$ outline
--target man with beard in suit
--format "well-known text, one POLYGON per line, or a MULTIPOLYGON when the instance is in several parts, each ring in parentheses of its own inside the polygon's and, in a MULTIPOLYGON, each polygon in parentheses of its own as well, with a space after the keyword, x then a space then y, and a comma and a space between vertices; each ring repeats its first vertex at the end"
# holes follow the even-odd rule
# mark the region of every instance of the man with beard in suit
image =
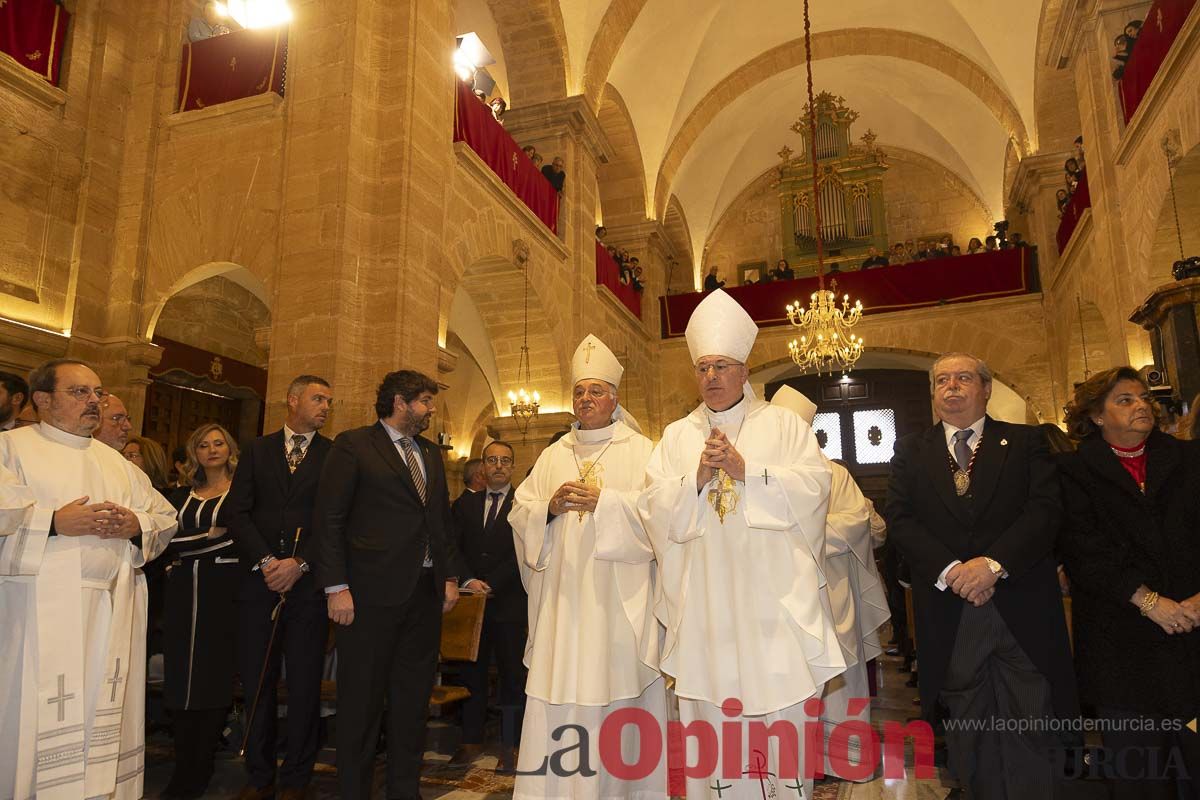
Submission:
POLYGON ((985 413, 992 390, 992 375, 983 360, 961 352, 942 355, 930 370, 934 408, 940 422, 926 431, 904 437, 895 445, 886 512, 889 533, 910 566, 920 648, 919 684, 923 711, 929 719, 946 718, 949 766, 973 799, 1051 797, 1054 793, 1050 749, 1063 744, 1044 731, 1048 717, 1078 717, 1079 710, 1054 555, 1060 504, 1058 479, 1043 435, 1037 428, 997 421, 985 413), (961 720, 984 722, 982 731, 950 724, 961 720), (1025 729, 996 723, 1043 722, 1041 727, 1025 729))
POLYGON ((254 704, 260 674, 263 679, 246 745, 247 783, 238 800, 257 800, 277 795, 280 800, 299 800, 310 781, 318 749, 320 690, 327 626, 320 589, 309 570, 314 551, 312 517, 324 460, 332 445, 319 431, 327 420, 334 399, 328 382, 314 375, 302 375, 292 381, 286 393, 287 413, 282 429, 254 440, 242 452, 226 503, 230 530, 239 548, 245 575, 239 595, 239 655, 241 676, 248 704, 254 704), (287 753, 276 776, 277 685, 282 663, 286 663, 287 705, 287 753), (284 595, 275 643, 267 660, 275 607, 284 595))
POLYGON ((499 707, 501 711, 501 752, 496 772, 511 773, 515 765, 515 750, 520 738, 520 724, 524 709, 525 670, 522 662, 526 636, 527 596, 521 581, 508 515, 513 501, 514 450, 508 443, 497 440, 486 445, 483 453, 484 475, 487 482, 484 490, 464 497, 455 503, 453 514, 458 547, 468 566, 468 587, 488 592, 477 660, 463 663, 463 676, 471 695, 462 705, 463 728, 462 744, 451 760, 452 765, 468 763, 482 752, 488 704, 488 671, 494 655, 499 675, 499 707))
POLYGON ((436 381, 418 371, 400 370, 386 374, 376 394, 376 424, 345 431, 337 437, 322 469, 321 489, 314 517, 317 539, 316 574, 325 592, 329 617, 338 627, 338 694, 337 755, 340 796, 349 800, 364 800, 370 796, 377 743, 386 701, 387 715, 386 796, 392 800, 418 799, 426 715, 437 666, 442 616, 458 602, 458 578, 466 573, 453 539, 446 479, 440 448, 419 434, 427 429, 435 410, 436 381))

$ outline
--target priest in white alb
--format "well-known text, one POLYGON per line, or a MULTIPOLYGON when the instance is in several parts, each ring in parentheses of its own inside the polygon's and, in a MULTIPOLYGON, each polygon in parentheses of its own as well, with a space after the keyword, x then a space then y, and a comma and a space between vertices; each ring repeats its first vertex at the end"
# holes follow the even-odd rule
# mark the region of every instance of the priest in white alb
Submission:
POLYGON ((830 471, 809 425, 793 413, 759 400, 748 383, 747 362, 758 330, 753 321, 729 295, 719 289, 709 294, 693 313, 685 333, 702 401, 688 416, 668 425, 649 462, 648 487, 639 505, 659 561, 657 616, 666 628, 660 669, 674 679, 682 723, 704 722, 719 740, 715 765, 704 760, 703 736, 687 737, 687 798, 813 797, 803 744, 805 723, 820 724, 806 714, 804 701, 820 697, 823 685, 846 669, 831 617, 823 572, 830 471), (776 723, 773 732, 791 729, 796 736, 757 737, 754 733, 776 723), (725 747, 727 734, 740 736, 742 744, 725 747))
POLYGON ((0 435, 0 664, 0 798, 71 800, 101 797, 140 798, 143 774, 146 595, 145 579, 138 568, 163 550, 176 526, 175 511, 119 452, 93 439, 106 393, 96 373, 82 362, 63 360, 42 365, 30 377, 31 392, 42 422, 0 435), (140 534, 141 550, 129 541, 140 534))
MULTIPOLYGON (((619 404, 617 392, 624 369, 610 350, 591 334, 577 348, 572 363, 574 424, 569 432, 541 453, 529 477, 517 489, 509 518, 529 604, 529 630, 524 664, 528 667, 527 694, 514 798, 544 799, 637 798, 660 800, 667 795, 665 755, 637 778, 624 779, 609 773, 599 755, 600 731, 606 717, 622 709, 639 708, 658 721, 658 748, 663 748, 661 732, 666 716, 664 682, 658 671, 659 628, 653 616, 654 553, 636 508, 652 446, 619 404), (581 731, 586 731, 587 747, 580 747, 581 731)), ((625 764, 638 764, 643 744, 634 726, 623 728, 620 749, 625 764)))
MULTIPOLYGON (((830 501, 826 524, 825 572, 828 583, 827 588, 838 638, 847 667, 845 672, 826 683, 822 698, 824 705, 822 713, 826 740, 825 774, 859 782, 871 779, 877 765, 862 763, 860 741, 856 738, 849 739, 846 748, 849 752, 839 753, 839 758, 830 758, 829 737, 835 727, 852 720, 870 724, 870 690, 867 663, 881 654, 878 629, 890 619, 886 596, 874 559, 873 505, 863 494, 849 471, 837 461, 829 461, 832 477, 830 501)), ((795 412, 811 427, 817 408, 808 398, 790 386, 784 385, 776 391, 771 403, 795 412)))

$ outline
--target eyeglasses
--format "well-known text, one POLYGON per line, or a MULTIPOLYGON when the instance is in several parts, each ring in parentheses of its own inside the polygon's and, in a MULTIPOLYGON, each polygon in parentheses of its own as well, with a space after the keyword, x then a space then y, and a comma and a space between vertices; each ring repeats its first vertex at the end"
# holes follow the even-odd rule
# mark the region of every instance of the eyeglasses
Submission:
POLYGON ((485 463, 491 466, 501 465, 504 466, 510 466, 514 464, 514 459, 510 457, 501 457, 491 456, 484 459, 485 463))
POLYGON ((718 376, 722 375, 728 369, 741 366, 741 364, 736 363, 719 362, 707 364, 697 364, 695 368, 697 375, 704 376, 711 370, 718 376))
POLYGON ((597 386, 593 386, 584 391, 582 388, 574 390, 573 398, 577 400, 582 398, 585 394, 589 397, 595 400, 601 399, 611 394, 609 389, 597 386))
POLYGON ((94 388, 80 386, 62 390, 55 390, 55 393, 63 393, 71 396, 78 401, 85 401, 89 396, 94 395, 98 401, 104 402, 111 396, 110 392, 102 388, 94 388))

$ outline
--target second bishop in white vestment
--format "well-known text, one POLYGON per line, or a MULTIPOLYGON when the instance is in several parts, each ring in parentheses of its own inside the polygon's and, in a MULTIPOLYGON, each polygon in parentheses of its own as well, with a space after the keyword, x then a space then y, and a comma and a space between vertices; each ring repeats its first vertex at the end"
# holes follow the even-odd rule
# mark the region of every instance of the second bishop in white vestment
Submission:
POLYGON ((139 568, 162 550, 176 527, 175 510, 119 452, 89 437, 79 437, 46 423, 0 434, 0 653, 0 797, 47 800, 111 797, 133 800, 142 796, 147 583, 139 568), (85 495, 90 503, 111 502, 135 512, 141 527, 142 549, 123 538, 50 535, 53 512, 85 495))
MULTIPOLYGON (((624 421, 626 415, 611 395, 615 418, 595 430, 574 425, 570 432, 541 453, 529 477, 517 489, 509 518, 529 603, 529 630, 524 664, 528 667, 527 694, 514 798, 546 799, 633 798, 660 800, 666 796, 665 750, 648 774, 637 780, 622 780, 609 773, 600 757, 600 732, 605 719, 619 709, 638 708, 651 714, 660 732, 659 747, 666 714, 664 685, 658 670, 659 629, 653 617, 654 552, 638 518, 637 503, 653 444, 624 421), (600 490, 594 512, 569 510, 552 514, 555 494, 568 482, 581 482, 600 490), (562 757, 554 754, 578 744, 585 730, 589 747, 562 757), (577 770, 585 754, 594 775, 558 773, 577 770)), ((602 342, 591 335, 579 346, 573 368, 577 396, 582 386, 602 393, 606 385, 614 391, 623 370, 602 342)), ((638 763, 643 745, 633 727, 624 729, 620 748, 624 764, 638 763)), ((576 415, 584 418, 579 405, 593 400, 575 398, 576 415)))
MULTIPOLYGON (((820 695, 823 684, 846 669, 832 621, 823 570, 830 471, 809 426, 795 414, 757 399, 745 380, 745 364, 758 329, 736 302, 719 290, 710 294, 694 312, 686 336, 705 400, 688 416, 668 425, 648 465, 648 487, 639 504, 659 562, 659 588, 655 612, 666 628, 661 660, 662 672, 674 678, 682 723, 703 722, 717 734, 719 756, 713 774, 687 777, 687 798, 812 797, 812 780, 805 780, 804 724, 820 725, 803 708, 804 701, 820 695), (744 460, 744 481, 719 471, 698 490, 698 467, 715 428, 744 460), (793 727, 799 752, 780 754, 780 739, 774 736, 758 748, 751 735, 754 729, 780 721, 793 727), (716 411, 707 403, 718 396, 731 397, 730 405, 716 411), (725 738, 730 731, 741 737, 741 744, 726 749, 725 738), (728 763, 732 751, 741 763, 728 763)), ((698 763, 698 738, 688 738, 688 764, 698 763)))
MULTIPOLYGON (((830 758, 829 736, 837 726, 852 720, 870 725, 870 688, 866 663, 881 654, 878 629, 890 619, 886 596, 874 559, 873 506, 860 490, 852 475, 840 463, 830 462, 832 481, 826 528, 825 572, 828 582, 827 588, 838 638, 847 666, 844 673, 826 683, 822 699, 824 706, 822 713, 826 741, 825 774, 858 781, 869 780, 877 765, 862 765, 860 743, 857 737, 846 740, 839 758, 830 758), (851 766, 844 768, 847 759, 851 766)), ((796 412, 808 425, 812 423, 817 407, 801 393, 786 385, 777 390, 771 403, 796 412)))

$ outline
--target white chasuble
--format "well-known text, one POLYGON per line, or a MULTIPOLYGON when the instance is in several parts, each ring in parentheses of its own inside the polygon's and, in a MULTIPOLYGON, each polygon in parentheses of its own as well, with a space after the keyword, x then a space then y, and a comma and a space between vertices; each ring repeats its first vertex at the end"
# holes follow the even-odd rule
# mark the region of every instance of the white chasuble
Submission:
MULTIPOLYGON (((637 504, 653 444, 619 420, 604 429, 588 431, 575 428, 540 454, 531 474, 517 489, 509 518, 524 585, 528 591, 529 627, 524 663, 528 668, 527 699, 514 798, 664 797, 666 782, 665 759, 642 780, 620 780, 605 771, 598 754, 600 724, 614 710, 635 707, 645 710, 661 721, 666 713, 663 685, 657 669, 660 632, 653 616, 654 554, 638 515, 637 504), (600 487, 600 498, 595 513, 572 511, 549 518, 549 500, 564 482, 579 481, 600 487), (564 732, 567 725, 578 725, 589 732, 589 766, 598 773, 590 778, 581 774, 559 775, 549 765, 554 753, 579 741, 576 733, 564 732)), ((629 750, 626 763, 636 763, 637 740, 625 741, 632 728, 622 738, 622 751, 629 750)))
MULTIPOLYGON (((660 664, 663 673, 674 678, 682 717, 761 721, 773 715, 800 720, 803 701, 820 693, 823 685, 847 667, 833 625, 824 576, 825 528, 830 486, 830 470, 808 425, 793 412, 763 403, 750 393, 726 412, 713 412, 702 404, 687 417, 668 426, 648 465, 648 485, 639 506, 660 565, 655 614, 666 629, 660 664), (700 455, 713 426, 723 432, 745 460, 745 481, 731 481, 723 488, 715 478, 697 492, 696 479, 700 455), (719 707, 731 698, 741 704, 742 715, 725 715, 719 707)), ((698 796, 759 797, 763 785, 746 777, 725 790, 709 789, 689 780, 689 792, 703 790, 698 796)), ((770 762, 763 767, 778 774, 778 765, 770 762)))
MULTIPOLYGON (((870 723, 870 689, 866 664, 881 653, 878 630, 890 617, 885 594, 874 559, 872 529, 872 504, 863 494, 848 471, 839 464, 831 463, 832 475, 831 497, 826 530, 826 572, 830 601, 839 642, 848 666, 846 672, 828 682, 824 688, 822 720, 825 725, 826 741, 834 727, 852 719, 870 723)), ((827 757, 824 773, 850 780, 868 780, 864 769, 840 770, 837 761, 827 757)), ((858 740, 851 738, 846 758, 853 764, 860 763, 858 740)))
POLYGON ((29 798, 141 797, 144 762, 144 714, 146 587, 139 567, 164 549, 176 525, 174 509, 119 452, 93 439, 78 437, 44 423, 0 434, 0 642, 4 656, 0 661, 0 797, 29 798), (49 535, 53 511, 86 495, 88 503, 113 502, 137 513, 145 554, 127 540, 49 535))

